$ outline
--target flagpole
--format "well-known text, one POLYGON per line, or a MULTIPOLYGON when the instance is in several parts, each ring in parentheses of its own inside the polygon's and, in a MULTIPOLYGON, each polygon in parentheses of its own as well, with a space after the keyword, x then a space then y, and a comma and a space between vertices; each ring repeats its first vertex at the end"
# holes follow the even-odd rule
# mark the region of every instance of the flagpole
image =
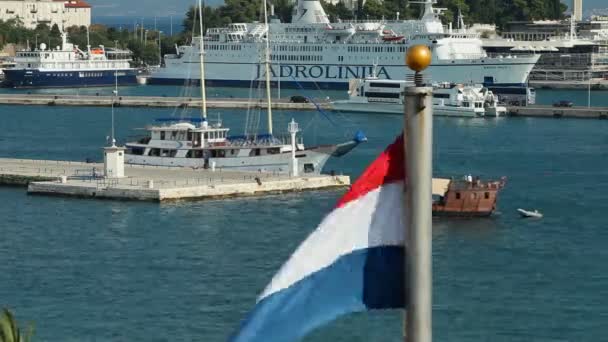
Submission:
POLYGON ((407 216, 405 224, 406 230, 405 267, 406 283, 405 292, 406 305, 404 342, 432 342, 432 146, 433 138, 432 87, 424 87, 421 73, 431 62, 431 53, 427 46, 418 45, 408 49, 406 62, 410 69, 416 72, 415 81, 415 86, 406 88, 404 93, 405 97, 404 113, 405 119, 405 164, 407 178, 406 189, 406 210, 407 216))

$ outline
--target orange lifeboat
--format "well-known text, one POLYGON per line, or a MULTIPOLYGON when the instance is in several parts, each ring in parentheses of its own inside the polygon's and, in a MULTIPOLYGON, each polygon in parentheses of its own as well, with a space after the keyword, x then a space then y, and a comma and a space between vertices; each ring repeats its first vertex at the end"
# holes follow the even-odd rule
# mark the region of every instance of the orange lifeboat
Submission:
POLYGON ((104 50, 103 50, 99 48, 94 48, 96 49, 92 49, 91 52, 93 54, 104 54, 104 50))
POLYGON ((383 41, 387 41, 389 42, 396 41, 400 41, 404 39, 405 37, 401 35, 402 36, 394 35, 386 35, 382 37, 383 41))

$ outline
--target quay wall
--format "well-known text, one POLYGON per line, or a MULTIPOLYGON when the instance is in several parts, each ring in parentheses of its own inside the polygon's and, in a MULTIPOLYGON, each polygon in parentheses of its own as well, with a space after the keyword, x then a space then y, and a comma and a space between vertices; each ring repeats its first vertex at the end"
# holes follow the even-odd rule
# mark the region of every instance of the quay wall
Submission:
MULTIPOLYGON (((16 94, 0 94, 0 104, 7 105, 28 105, 51 106, 98 106, 109 107, 113 104, 118 107, 150 107, 167 108, 184 107, 201 108, 201 100, 197 98, 163 97, 133 96, 121 96, 114 98, 111 96, 92 96, 62 95, 16 94)), ((212 98, 207 101, 207 108, 224 109, 241 109, 256 108, 265 109, 268 107, 265 100, 261 100, 212 98)), ((295 110, 316 110, 315 104, 310 103, 292 103, 285 99, 272 101, 272 109, 295 110)), ((328 109, 330 105, 324 104, 320 104, 321 108, 328 109)))
POLYGON ((557 107, 545 105, 530 105, 532 106, 514 107, 507 107, 508 115, 512 117, 533 117, 556 118, 568 118, 591 119, 608 119, 608 108, 604 107, 584 107, 580 106, 572 107, 557 107))

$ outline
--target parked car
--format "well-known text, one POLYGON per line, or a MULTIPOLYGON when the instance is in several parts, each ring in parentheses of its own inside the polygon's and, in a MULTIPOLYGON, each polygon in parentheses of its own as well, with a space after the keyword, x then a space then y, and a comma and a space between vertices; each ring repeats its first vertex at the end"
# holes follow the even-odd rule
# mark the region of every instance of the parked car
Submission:
POLYGON ((566 100, 562 100, 553 104, 554 107, 573 107, 573 102, 566 100))
POLYGON ((293 95, 295 96, 291 96, 290 101, 292 103, 308 103, 309 101, 309 99, 303 96, 299 95, 293 95))

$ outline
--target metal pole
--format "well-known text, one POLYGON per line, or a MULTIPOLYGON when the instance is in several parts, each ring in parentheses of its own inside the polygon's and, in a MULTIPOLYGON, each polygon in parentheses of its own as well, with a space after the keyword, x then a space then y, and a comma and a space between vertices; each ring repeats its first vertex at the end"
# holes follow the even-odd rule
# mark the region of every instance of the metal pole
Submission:
POLYGON ((266 85, 267 105, 267 114, 268 133, 271 137, 273 133, 273 127, 272 104, 271 96, 270 75, 271 71, 270 62, 270 48, 269 43, 271 38, 270 35, 270 28, 268 24, 267 5, 267 1, 265 0, 263 1, 264 9, 263 8, 264 16, 264 22, 266 30, 265 53, 265 69, 266 75, 265 81, 266 85))
POLYGON ((159 45, 159 67, 163 66, 162 65, 162 41, 161 39, 162 31, 158 31, 159 45))
MULTIPOLYGON (((205 53, 204 46, 204 32, 203 17, 202 0, 199 0, 198 3, 199 24, 200 34, 200 51, 199 49, 200 57, 199 61, 200 65, 200 78, 201 100, 201 111, 203 120, 206 121, 207 115, 206 93, 205 82, 205 66, 204 57, 205 53)), ((194 40, 194 33, 193 38, 194 40)))
POLYGON ((406 206, 407 210, 406 227, 406 297, 405 342, 432 342, 432 146, 433 138, 432 87, 414 86, 405 89, 405 144, 407 180, 406 189, 406 206))
POLYGON ((589 72, 588 83, 588 108, 592 107, 591 106, 591 82, 592 74, 593 73, 589 72))

